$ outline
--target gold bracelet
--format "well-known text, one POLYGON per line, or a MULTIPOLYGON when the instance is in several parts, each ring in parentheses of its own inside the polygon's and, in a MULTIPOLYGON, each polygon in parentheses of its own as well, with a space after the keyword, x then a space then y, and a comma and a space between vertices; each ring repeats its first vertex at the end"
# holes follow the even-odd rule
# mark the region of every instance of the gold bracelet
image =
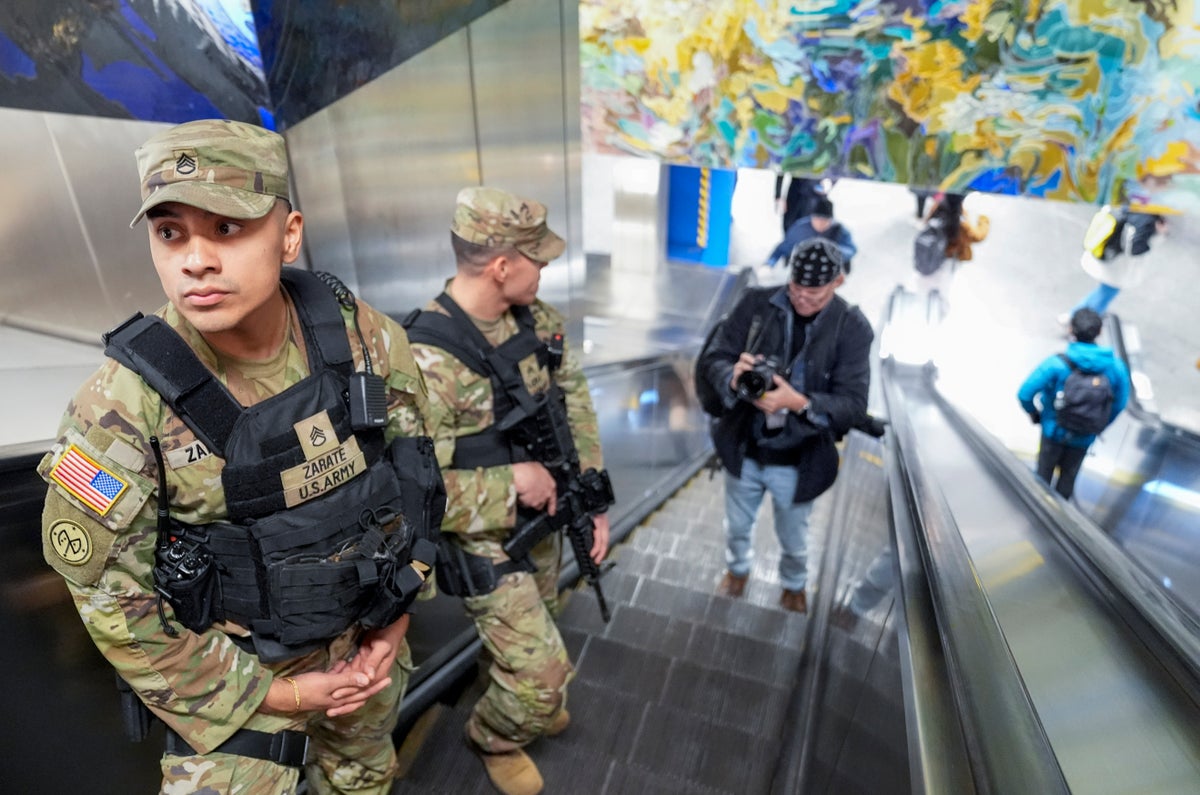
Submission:
POLYGON ((301 706, 301 702, 300 691, 297 683, 293 677, 281 677, 282 680, 290 683, 293 690, 295 701, 295 706, 296 710, 300 710, 301 706))

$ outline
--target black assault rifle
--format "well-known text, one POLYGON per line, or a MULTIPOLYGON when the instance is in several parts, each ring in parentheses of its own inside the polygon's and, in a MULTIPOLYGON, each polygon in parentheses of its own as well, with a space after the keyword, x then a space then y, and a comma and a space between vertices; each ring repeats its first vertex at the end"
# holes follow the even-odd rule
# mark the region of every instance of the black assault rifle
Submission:
POLYGON ((616 501, 607 471, 591 468, 581 472, 578 454, 568 425, 564 398, 556 384, 547 393, 539 394, 535 399, 536 410, 531 413, 516 411, 509 414, 515 421, 501 423, 501 430, 510 431, 535 461, 541 462, 555 479, 557 496, 554 516, 544 512, 518 526, 501 547, 510 560, 524 563, 528 571, 535 570, 529 554, 538 543, 553 532, 565 531, 582 577, 596 593, 603 619, 607 623, 610 619, 610 612, 599 580, 607 567, 601 568, 590 555, 594 536, 593 517, 603 513, 616 501))

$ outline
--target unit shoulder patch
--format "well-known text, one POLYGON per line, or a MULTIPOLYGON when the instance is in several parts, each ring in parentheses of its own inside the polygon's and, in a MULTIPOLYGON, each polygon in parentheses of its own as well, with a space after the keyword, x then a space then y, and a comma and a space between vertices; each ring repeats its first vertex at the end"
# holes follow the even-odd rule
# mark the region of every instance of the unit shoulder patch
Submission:
POLYGON ((91 536, 85 528, 77 522, 67 519, 58 519, 47 529, 47 538, 53 550, 62 561, 74 566, 81 566, 85 564, 91 559, 93 552, 91 536))
POLYGON ((43 556, 47 564, 68 580, 80 585, 91 585, 96 583, 103 571, 118 534, 94 519, 83 514, 57 489, 51 489, 47 496, 43 517, 43 556))

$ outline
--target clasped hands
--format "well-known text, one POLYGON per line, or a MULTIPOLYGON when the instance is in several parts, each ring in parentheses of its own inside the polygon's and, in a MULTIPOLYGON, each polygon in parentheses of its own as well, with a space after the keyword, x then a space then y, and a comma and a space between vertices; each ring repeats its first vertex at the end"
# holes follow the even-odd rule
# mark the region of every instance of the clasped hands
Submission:
POLYGON ((369 699, 392 684, 390 673, 400 644, 407 630, 410 617, 406 614, 389 626, 367 631, 360 640, 359 648, 349 660, 339 660, 326 671, 314 671, 295 675, 287 678, 276 676, 264 701, 267 711, 282 714, 322 711, 331 718, 351 713, 363 706, 369 699))

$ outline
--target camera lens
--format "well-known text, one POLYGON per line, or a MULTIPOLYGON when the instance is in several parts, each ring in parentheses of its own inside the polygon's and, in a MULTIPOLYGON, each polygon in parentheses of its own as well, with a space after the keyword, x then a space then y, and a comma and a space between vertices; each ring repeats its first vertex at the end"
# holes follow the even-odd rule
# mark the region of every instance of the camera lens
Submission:
POLYGON ((753 371, 748 371, 742 375, 739 381, 739 389, 745 396, 756 399, 764 393, 765 389, 765 383, 760 373, 753 371))
POLYGON ((758 400, 773 384, 773 380, 777 370, 774 362, 769 359, 757 363, 749 370, 741 374, 737 381, 737 396, 741 399, 747 401, 758 400))

